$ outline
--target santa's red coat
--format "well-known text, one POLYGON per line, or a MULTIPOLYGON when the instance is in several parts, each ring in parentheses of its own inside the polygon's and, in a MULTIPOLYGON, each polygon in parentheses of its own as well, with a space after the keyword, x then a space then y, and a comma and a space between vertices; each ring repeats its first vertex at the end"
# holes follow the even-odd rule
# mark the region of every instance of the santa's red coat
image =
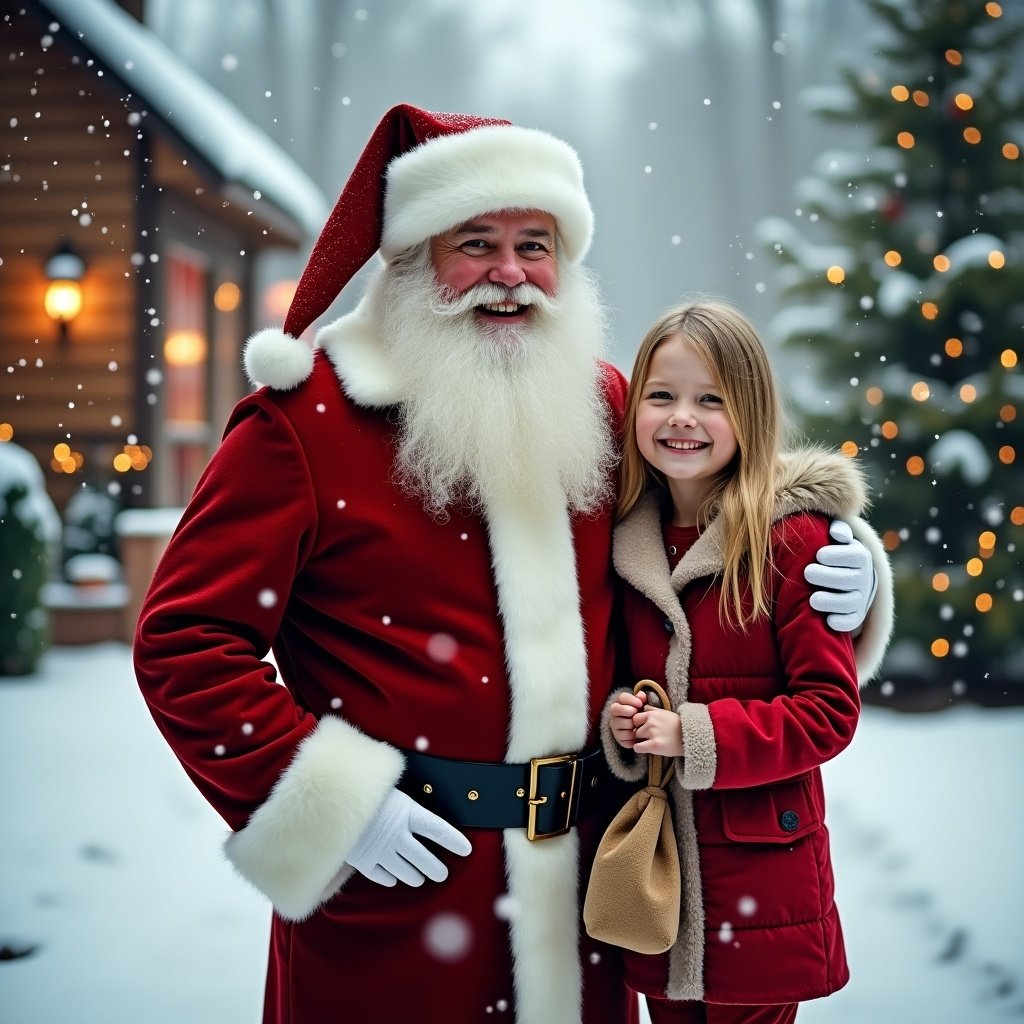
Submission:
MULTIPOLYGON (((230 826, 227 857, 275 905, 264 1021, 294 1024, 391 1020, 463 1024, 493 1019, 532 1024, 620 1024, 629 1019, 618 953, 589 939, 579 923, 578 874, 594 838, 586 827, 544 842, 528 843, 522 831, 468 830, 474 851, 465 859, 447 855, 449 879, 417 888, 375 885, 344 866, 345 855, 403 771, 399 748, 418 748, 445 758, 522 761, 592 746, 614 669, 610 513, 570 520, 556 494, 545 506, 489 508, 487 517, 455 511, 441 522, 393 485, 395 383, 353 336, 328 337, 310 378, 289 393, 264 389, 242 401, 157 570, 140 619, 134 652, 139 683, 157 724, 193 781, 230 826), (272 645, 281 676, 264 659, 272 645)), ((620 373, 605 366, 599 377, 617 428, 626 389, 620 373)))

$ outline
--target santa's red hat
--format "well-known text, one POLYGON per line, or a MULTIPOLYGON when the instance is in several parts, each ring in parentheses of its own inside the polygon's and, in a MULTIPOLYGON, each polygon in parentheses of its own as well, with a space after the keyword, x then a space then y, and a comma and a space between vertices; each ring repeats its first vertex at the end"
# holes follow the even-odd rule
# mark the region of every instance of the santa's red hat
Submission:
POLYGON ((251 381, 284 390, 294 388, 312 372, 313 352, 299 337, 328 308, 359 269, 378 251, 387 262, 415 245, 479 215, 510 209, 539 209, 555 216, 562 257, 572 263, 581 261, 590 245, 593 221, 579 160, 571 146, 545 132, 516 127, 503 120, 430 112, 405 104, 389 109, 371 136, 315 245, 294 296, 282 329, 268 328, 251 337, 245 349, 245 368, 251 381))

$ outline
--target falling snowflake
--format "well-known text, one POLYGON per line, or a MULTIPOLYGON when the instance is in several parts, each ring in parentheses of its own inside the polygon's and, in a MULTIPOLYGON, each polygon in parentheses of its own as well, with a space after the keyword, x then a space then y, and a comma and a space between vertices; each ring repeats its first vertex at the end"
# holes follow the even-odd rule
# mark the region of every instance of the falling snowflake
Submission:
POLYGON ((267 609, 274 607, 278 601, 277 594, 272 589, 266 588, 259 592, 258 599, 260 606, 267 609))
POLYGON ((424 931, 423 941, 428 953, 437 959, 447 962, 454 962, 462 959, 468 954, 472 941, 472 932, 469 924, 462 916, 452 913, 442 913, 435 916, 428 922, 424 931))
POLYGON ((496 899, 494 903, 494 912, 496 917, 502 920, 511 920, 516 917, 520 910, 520 906, 517 899, 508 894, 504 894, 496 899))
POLYGON ((426 651, 429 657, 437 663, 446 664, 454 660, 458 651, 458 643, 453 637, 445 633, 435 633, 427 640, 426 651))

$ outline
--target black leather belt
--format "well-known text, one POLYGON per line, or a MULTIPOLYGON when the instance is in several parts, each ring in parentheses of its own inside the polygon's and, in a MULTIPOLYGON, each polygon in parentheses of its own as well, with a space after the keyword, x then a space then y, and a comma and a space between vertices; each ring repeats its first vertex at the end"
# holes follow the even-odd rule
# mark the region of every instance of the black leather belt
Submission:
POLYGON ((601 749, 587 753, 535 758, 529 762, 512 764, 452 760, 403 749, 407 767, 397 787, 456 827, 499 828, 524 828, 530 841, 564 835, 579 821, 605 806, 613 793, 622 796, 622 785, 608 770, 601 749))

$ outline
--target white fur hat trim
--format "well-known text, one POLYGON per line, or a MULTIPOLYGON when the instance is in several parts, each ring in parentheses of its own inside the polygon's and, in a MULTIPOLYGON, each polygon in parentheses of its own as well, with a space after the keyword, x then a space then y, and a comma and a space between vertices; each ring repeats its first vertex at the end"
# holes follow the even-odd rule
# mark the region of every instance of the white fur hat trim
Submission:
POLYGON ((310 345, 286 334, 280 328, 268 327, 252 335, 246 344, 244 354, 244 367, 250 382, 255 386, 267 385, 274 389, 287 391, 296 387, 310 375, 313 367, 314 353, 310 345))
POLYGON ((554 215, 566 259, 575 264, 583 259, 589 247, 593 229, 593 213, 583 186, 583 172, 576 152, 566 143, 545 132, 512 126, 494 125, 434 138, 393 160, 387 170, 381 254, 388 262, 406 249, 480 215, 505 210, 540 210, 554 215))

